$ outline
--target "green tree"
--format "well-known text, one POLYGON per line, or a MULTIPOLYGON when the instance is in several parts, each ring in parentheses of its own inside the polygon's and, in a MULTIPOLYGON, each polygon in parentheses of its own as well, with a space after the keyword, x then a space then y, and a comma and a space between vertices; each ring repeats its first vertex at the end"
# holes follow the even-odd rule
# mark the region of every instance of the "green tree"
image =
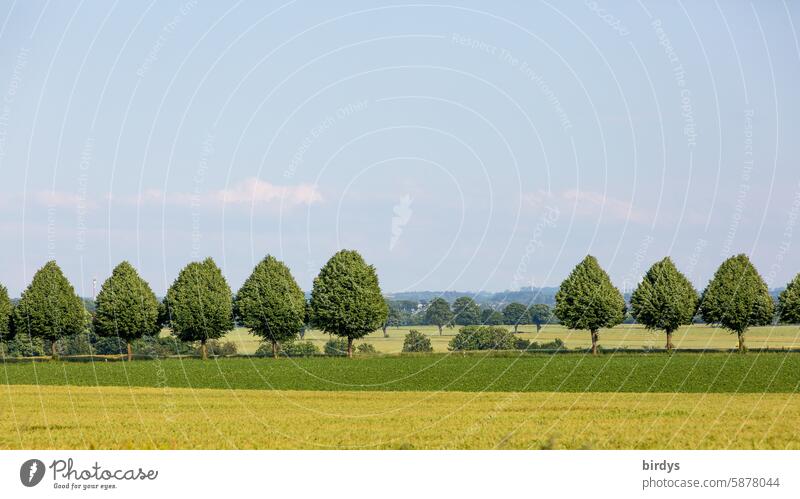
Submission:
POLYGON ((514 333, 517 333, 518 327, 520 324, 524 324, 529 317, 527 308, 522 304, 514 302, 507 305, 503 310, 503 314, 506 325, 513 325, 514 329, 514 333))
POLYGON ((374 267, 366 263, 357 251, 349 250, 341 250, 331 257, 314 281, 311 297, 312 323, 326 333, 333 334, 347 339, 347 356, 352 357, 352 340, 361 338, 378 329, 385 323, 388 315, 388 307, 380 289, 378 277, 374 267))
POLYGON ((144 335, 151 336, 157 335, 159 331, 158 316, 158 300, 147 282, 142 279, 130 263, 124 261, 112 270, 112 275, 104 282, 96 298, 96 309, 94 319, 94 326, 96 334, 106 337, 117 337, 125 341, 127 348, 127 358, 129 362, 132 358, 132 342, 144 335))
POLYGON ((424 352, 426 353, 433 352, 433 348, 430 339, 425 335, 414 329, 413 329, 405 336, 402 351, 403 352, 424 352))
POLYGON ((471 297, 463 296, 456 299, 453 304, 454 323, 460 325, 478 325, 481 321, 481 309, 471 297))
POLYGON ((634 318, 649 329, 664 330, 667 336, 666 347, 668 351, 673 349, 672 335, 681 325, 690 324, 697 310, 698 300, 698 295, 691 283, 675 266, 670 258, 666 257, 662 260, 653 264, 632 294, 631 299, 631 313, 634 318))
POLYGON ((595 257, 589 255, 576 266, 568 277, 562 283, 559 290, 556 294, 555 314, 565 326, 571 329, 585 329, 591 331, 592 353, 596 356, 599 328, 612 327, 622 322, 625 314, 626 306, 623 296, 613 285, 608 275, 599 265, 595 257))
POLYGON ((766 284, 746 255, 740 254, 729 258, 722 263, 702 295, 700 309, 703 319, 708 323, 716 323, 737 334, 740 352, 746 352, 745 333, 750 326, 765 325, 772 321, 774 305, 766 284))
POLYGON ((311 322, 311 310, 309 301, 304 299, 304 323, 299 333, 301 339, 304 339, 306 331, 312 327, 311 322))
POLYGON ((0 285, 0 341, 8 341, 13 339, 12 317, 13 309, 12 304, 9 298, 7 290, 1 283, 0 285))
POLYGON ((504 317, 502 313, 491 308, 487 308, 482 310, 481 315, 481 321, 480 321, 482 325, 492 325, 496 326, 503 325, 504 321, 504 317))
POLYGON ((453 317, 453 313, 448 302, 442 298, 436 298, 428 305, 425 315, 425 323, 431 325, 436 325, 439 330, 439 334, 442 335, 442 330, 444 326, 451 324, 453 317))
POLYGON ((552 318, 552 312, 550 308, 547 304, 533 304, 528 309, 528 317, 531 322, 536 325, 537 333, 541 330, 543 324, 549 323, 552 318))
POLYGON ((193 262, 184 267, 168 291, 164 301, 163 311, 168 325, 179 340, 190 342, 199 341, 201 345, 201 354, 203 359, 207 358, 207 341, 220 338, 233 328, 232 299, 231 291, 220 269, 210 257, 201 262, 193 262))
POLYGON ((401 325, 402 319, 402 311, 396 306, 392 302, 386 301, 388 312, 387 318, 381 327, 383 332, 384 337, 388 337, 387 331, 388 327, 393 326, 397 327, 401 325))
POLYGON ((250 329, 251 333, 271 342, 273 357, 277 358, 280 343, 294 341, 304 326, 306 309, 305 296, 286 265, 272 256, 267 255, 254 269, 237 294, 234 305, 241 324, 250 329))
POLYGON ((77 334, 85 330, 85 312, 82 301, 75 293, 74 289, 62 272, 55 261, 49 261, 34 276, 31 283, 22 294, 19 302, 14 310, 14 324, 16 331, 24 332, 32 338, 39 338, 51 342, 51 351, 53 358, 57 357, 56 340, 77 334))
POLYGON ((781 322, 791 324, 800 324, 800 273, 792 281, 787 284, 786 288, 779 296, 779 302, 780 318, 781 322))

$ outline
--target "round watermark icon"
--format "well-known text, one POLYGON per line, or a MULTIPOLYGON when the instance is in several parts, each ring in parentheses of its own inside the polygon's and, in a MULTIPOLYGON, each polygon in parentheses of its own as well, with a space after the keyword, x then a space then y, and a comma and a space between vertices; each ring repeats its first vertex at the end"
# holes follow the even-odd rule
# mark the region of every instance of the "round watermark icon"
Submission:
POLYGON ((44 476, 45 470, 45 466, 43 462, 37 459, 30 459, 23 463, 20 468, 20 479, 23 485, 27 487, 33 487, 39 484, 44 476))

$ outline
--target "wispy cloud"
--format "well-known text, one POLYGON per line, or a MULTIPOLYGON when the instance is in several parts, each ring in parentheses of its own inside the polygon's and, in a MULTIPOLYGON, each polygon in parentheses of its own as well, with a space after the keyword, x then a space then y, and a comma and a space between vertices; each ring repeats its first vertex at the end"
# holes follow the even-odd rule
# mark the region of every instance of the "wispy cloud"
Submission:
POLYGON ((301 184, 292 186, 276 185, 254 178, 249 178, 240 183, 216 193, 217 200, 225 204, 252 204, 287 203, 291 205, 308 205, 323 201, 322 197, 315 185, 301 184))
POLYGON ((586 217, 596 217, 602 212, 604 218, 610 218, 616 220, 626 220, 639 223, 651 222, 652 216, 648 211, 634 206, 632 202, 616 198, 600 192, 584 190, 569 189, 555 192, 538 191, 527 195, 523 198, 527 204, 536 207, 541 207, 547 205, 556 205, 564 212, 586 217))
POLYGON ((179 206, 190 206, 194 207, 205 206, 233 205, 250 206, 286 206, 309 205, 322 202, 323 198, 317 187, 311 184, 277 185, 254 178, 249 178, 225 189, 206 192, 165 192, 159 189, 148 189, 137 195, 109 195, 110 200, 117 203, 137 205, 160 204, 179 206))
POLYGON ((47 190, 35 192, 34 199, 37 204, 48 207, 69 208, 92 208, 96 206, 95 201, 83 196, 71 192, 47 190))

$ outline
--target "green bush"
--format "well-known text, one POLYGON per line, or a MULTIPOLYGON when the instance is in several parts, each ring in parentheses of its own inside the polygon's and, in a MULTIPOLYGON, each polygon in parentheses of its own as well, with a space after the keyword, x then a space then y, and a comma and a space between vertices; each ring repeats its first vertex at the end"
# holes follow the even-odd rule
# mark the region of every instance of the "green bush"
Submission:
POLYGON ((432 352, 433 349, 430 338, 416 330, 410 330, 408 334, 405 336, 402 351, 405 352, 432 352))
POLYGON ((109 337, 99 337, 92 345, 93 353, 97 355, 114 355, 125 354, 127 351, 127 346, 125 341, 115 336, 111 336, 109 337))
POLYGON ((515 347, 515 336, 505 328, 496 326, 467 326, 460 329, 458 334, 450 341, 448 348, 452 351, 479 350, 513 350, 515 347))
POLYGON ((2 348, 2 355, 5 357, 21 357, 44 356, 46 351, 43 338, 31 337, 25 333, 18 333, 12 340, 0 342, 0 348, 2 348))
MULTIPOLYGON (((311 357, 320 354, 320 350, 313 342, 309 341, 302 342, 298 341, 287 341, 279 344, 279 355, 286 357, 311 357)), ((272 346, 270 342, 262 342, 254 354, 258 357, 273 357, 272 346)))
POLYGON ((523 350, 535 351, 540 350, 545 350, 549 351, 567 349, 564 343, 561 339, 557 338, 552 341, 543 343, 533 342, 528 342, 525 340, 518 340, 518 349, 523 350), (523 348, 521 342, 526 342, 527 346, 523 348))
POLYGON ((324 348, 324 352, 326 356, 347 356, 347 338, 336 338, 330 340, 325 343, 324 348))
POLYGON ((257 357, 272 357, 273 355, 272 348, 272 344, 262 342, 257 349, 254 354, 257 357))
POLYGON ((181 341, 174 336, 170 335, 165 337, 145 336, 133 343, 134 354, 155 357, 164 357, 178 355, 191 355, 195 353, 195 350, 189 343, 181 341))
POLYGON ((170 341, 170 338, 160 338, 155 336, 143 335, 141 338, 137 339, 132 342, 132 348, 135 355, 151 357, 163 357, 176 354, 170 348, 170 343, 174 344, 174 340, 170 341))
POLYGON ((294 341, 281 344, 281 354, 290 357, 311 357, 319 354, 320 352, 319 348, 311 341, 294 341))
MULTIPOLYGON (((214 356, 226 356, 235 355, 238 351, 235 343, 228 341, 224 342, 214 339, 206 341, 207 354, 214 356)), ((194 353, 198 355, 202 355, 201 345, 197 345, 194 353)))
POLYGON ((79 334, 59 339, 56 343, 56 349, 60 356, 89 355, 93 354, 93 343, 98 338, 94 333, 84 332, 79 334))
POLYGON ((367 343, 363 343, 358 345, 356 349, 357 353, 364 354, 372 354, 377 353, 376 349, 375 348, 372 344, 367 343))

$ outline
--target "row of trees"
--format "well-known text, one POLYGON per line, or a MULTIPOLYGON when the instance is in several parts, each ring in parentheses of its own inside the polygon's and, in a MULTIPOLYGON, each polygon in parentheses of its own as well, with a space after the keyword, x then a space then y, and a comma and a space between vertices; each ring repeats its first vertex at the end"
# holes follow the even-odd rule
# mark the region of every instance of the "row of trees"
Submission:
POLYGON ((422 325, 435 325, 443 328, 458 325, 466 326, 471 325, 507 325, 516 326, 532 323, 536 324, 538 329, 544 324, 556 321, 548 305, 541 302, 527 307, 519 302, 512 302, 498 308, 495 304, 481 308, 472 297, 457 297, 452 305, 443 297, 437 297, 429 301, 397 300, 387 299, 388 313, 387 319, 382 327, 384 336, 388 336, 388 328, 405 326, 412 327, 422 325))
POLYGON ((127 261, 118 264, 97 295, 95 315, 90 315, 55 261, 49 262, 36 273, 17 304, 13 306, 4 287, 0 286, 0 339, 8 341, 21 334, 51 342, 53 357, 57 356, 56 340, 82 333, 90 326, 100 336, 119 338, 127 343, 128 360, 132 358, 132 342, 144 336, 157 335, 162 327, 168 327, 180 341, 200 343, 201 356, 207 359, 207 343, 223 336, 233 328, 235 319, 271 345, 273 354, 277 356, 279 343, 295 339, 307 323, 347 340, 347 355, 352 356, 353 340, 367 335, 385 323, 388 313, 375 270, 355 251, 344 250, 335 254, 325 265, 315 280, 310 302, 306 303, 304 294, 283 262, 269 255, 258 263, 235 297, 220 269, 211 258, 189 264, 182 269, 160 304, 149 285, 127 261))
MULTIPOLYGON (((635 320, 650 329, 663 330, 666 334, 666 349, 673 350, 672 335, 681 325, 690 324, 696 314, 700 314, 705 322, 719 325, 738 335, 739 352, 746 351, 745 334, 751 326, 768 325, 773 321, 774 305, 766 284, 746 255, 741 254, 729 258, 721 264, 706 289, 699 295, 690 282, 676 267, 668 256, 652 266, 631 296, 630 311, 635 320)), ((572 329, 588 330, 591 334, 592 352, 596 355, 599 330, 615 326, 623 321, 627 308, 623 295, 612 284, 609 277, 593 256, 588 256, 578 264, 561 286, 556 296, 555 314, 563 324, 572 329)), ((786 323, 800 323, 800 273, 779 296, 779 319, 786 323)))
MULTIPOLYGON (((129 360, 132 356, 131 343, 145 335, 157 335, 162 327, 167 327, 183 342, 199 342, 203 359, 207 356, 206 342, 222 337, 233 328, 235 320, 272 345, 273 356, 278 354, 280 343, 294 340, 307 324, 347 341, 347 356, 353 356, 353 341, 389 324, 389 308, 381 292, 375 267, 368 265, 356 251, 341 250, 328 261, 315 279, 309 302, 284 263, 269 255, 259 262, 235 296, 213 259, 190 263, 182 269, 160 304, 149 285, 127 261, 119 264, 103 284, 96 301, 95 314, 90 314, 56 263, 51 261, 39 270, 14 307, 5 288, 0 285, 0 339, 7 340, 20 333, 52 342, 52 354, 56 357, 56 340, 78 334, 90 327, 100 336, 117 337, 127 343, 129 360)), ((724 261, 701 296, 668 257, 654 264, 631 296, 630 313, 641 325, 666 332, 666 349, 673 349, 672 335, 681 325, 689 324, 697 313, 707 322, 720 325, 738 334, 740 351, 745 351, 745 334, 750 326, 770 324, 774 306, 766 284, 745 254, 724 261)), ((588 256, 569 274, 556 295, 555 315, 566 327, 590 331, 593 353, 597 353, 599 330, 621 324, 627 312, 626 301, 594 257, 588 256)), ((490 324, 494 321, 512 325, 547 322, 550 312, 548 306, 511 303, 502 310, 485 315, 470 297, 460 297, 451 305, 442 298, 433 299, 426 311, 426 321, 441 328, 452 325, 490 324)), ((800 274, 779 296, 779 316, 783 322, 800 323, 800 274)))
POLYGON ((438 326, 440 336, 444 327, 479 325, 512 325, 516 334, 519 324, 536 324, 537 331, 541 329, 541 325, 547 323, 550 319, 552 314, 550 308, 544 304, 535 304, 528 307, 520 303, 515 302, 507 305, 500 311, 489 308, 481 310, 477 303, 471 297, 459 297, 454 302, 451 309, 450 304, 442 298, 436 298, 429 304, 425 314, 425 323, 438 326))

